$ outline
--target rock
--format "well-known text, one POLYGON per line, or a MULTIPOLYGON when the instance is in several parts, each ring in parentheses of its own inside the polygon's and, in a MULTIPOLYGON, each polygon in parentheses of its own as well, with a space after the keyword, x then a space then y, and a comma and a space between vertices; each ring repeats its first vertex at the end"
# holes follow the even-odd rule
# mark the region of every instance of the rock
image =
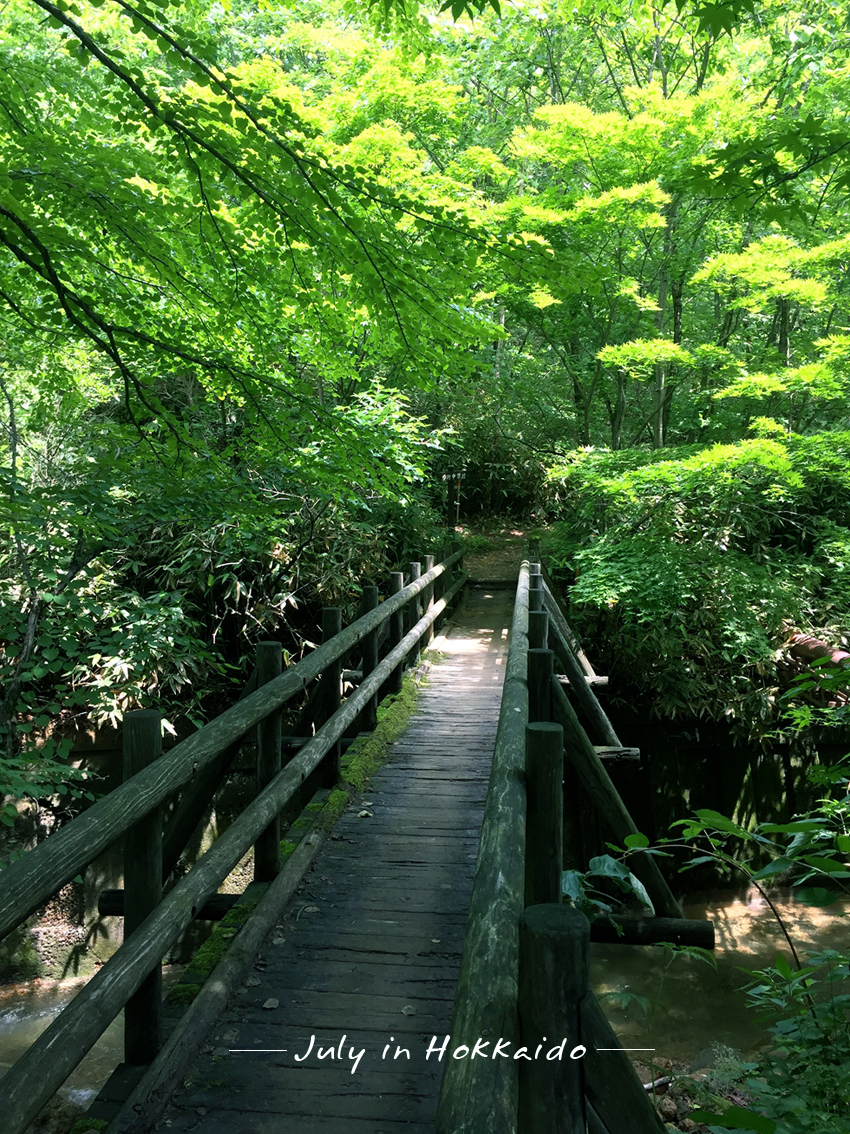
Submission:
POLYGON ((665 1122, 675 1121, 677 1117, 677 1107, 675 1101, 670 1097, 665 1095, 657 1101, 656 1106, 659 1114, 665 1122))

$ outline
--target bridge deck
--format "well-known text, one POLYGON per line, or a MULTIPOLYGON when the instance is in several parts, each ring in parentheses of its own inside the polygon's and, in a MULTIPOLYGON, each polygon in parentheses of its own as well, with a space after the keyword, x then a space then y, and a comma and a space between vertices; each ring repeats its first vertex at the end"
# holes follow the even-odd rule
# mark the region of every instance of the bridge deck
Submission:
POLYGON ((434 666, 409 726, 393 748, 392 758, 341 820, 279 928, 267 939, 250 984, 215 1029, 212 1049, 197 1063, 157 1130, 229 1134, 431 1134, 443 1063, 425 1053, 433 1035, 441 1043, 448 1031, 498 714, 513 597, 507 592, 470 592, 447 634, 434 643, 445 657, 434 666))

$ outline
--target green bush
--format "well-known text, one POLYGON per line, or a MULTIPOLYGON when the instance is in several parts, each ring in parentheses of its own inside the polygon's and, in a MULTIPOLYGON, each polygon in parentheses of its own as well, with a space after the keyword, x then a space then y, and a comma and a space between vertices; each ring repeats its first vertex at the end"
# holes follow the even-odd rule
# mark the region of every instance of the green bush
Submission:
POLYGON ((548 544, 556 575, 568 585, 573 614, 581 629, 599 628, 605 666, 622 682, 651 697, 653 713, 670 717, 725 719, 750 739, 761 738, 776 724, 779 650, 794 629, 840 639, 850 619, 850 434, 831 434, 829 439, 750 440, 731 445, 663 452, 581 452, 550 471, 551 498, 561 517, 548 544))

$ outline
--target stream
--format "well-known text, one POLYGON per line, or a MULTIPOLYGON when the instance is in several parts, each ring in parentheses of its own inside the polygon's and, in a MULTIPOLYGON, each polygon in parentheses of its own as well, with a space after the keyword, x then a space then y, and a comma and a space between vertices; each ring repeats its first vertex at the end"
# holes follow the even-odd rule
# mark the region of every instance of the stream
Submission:
MULTIPOLYGON (((793 964, 785 939, 771 909, 754 887, 749 891, 728 891, 693 897, 684 904, 685 917, 714 920, 716 972, 710 964, 659 946, 591 945, 590 981, 624 1047, 655 1048, 655 1057, 688 1063, 715 1042, 746 1054, 769 1038, 768 1025, 757 1019, 741 989, 751 978, 740 969, 759 969, 773 964, 779 951, 793 964), (635 1002, 621 1007, 614 1001, 617 991, 644 997, 651 1002, 648 1015, 635 1002)), ((770 895, 802 959, 808 949, 850 951, 847 928, 844 918, 850 899, 845 899, 826 909, 805 906, 793 899, 788 891, 778 891, 770 895)))
MULTIPOLYGON (((38 980, 0 988, 0 1075, 16 1061, 41 1034, 87 982, 87 977, 60 981, 38 980)), ((82 1107, 87 1107, 116 1066, 123 1060, 123 1011, 110 1025, 66 1081, 61 1090, 64 1097, 82 1107)), ((166 966, 163 971, 164 986, 168 989, 182 974, 184 966, 166 966)))

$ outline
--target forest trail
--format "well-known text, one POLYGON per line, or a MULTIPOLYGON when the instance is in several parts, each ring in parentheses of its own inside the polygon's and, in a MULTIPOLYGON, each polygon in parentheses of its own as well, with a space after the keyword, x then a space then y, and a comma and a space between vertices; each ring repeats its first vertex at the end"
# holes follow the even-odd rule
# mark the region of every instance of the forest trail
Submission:
POLYGON ((408 727, 395 744, 391 758, 340 821, 279 926, 266 941, 248 986, 220 1021, 207 1048, 156 1129, 207 1134, 293 1134, 431 1134, 444 1061, 425 1056, 433 1036, 440 1045, 448 1032, 499 711, 513 602, 510 592, 468 589, 463 604, 434 645, 439 654, 408 727))
POLYGON ((488 541, 489 546, 465 555, 464 564, 472 580, 503 581, 516 582, 522 558, 525 536, 525 531, 510 527, 493 529, 485 529, 474 531, 488 541))

